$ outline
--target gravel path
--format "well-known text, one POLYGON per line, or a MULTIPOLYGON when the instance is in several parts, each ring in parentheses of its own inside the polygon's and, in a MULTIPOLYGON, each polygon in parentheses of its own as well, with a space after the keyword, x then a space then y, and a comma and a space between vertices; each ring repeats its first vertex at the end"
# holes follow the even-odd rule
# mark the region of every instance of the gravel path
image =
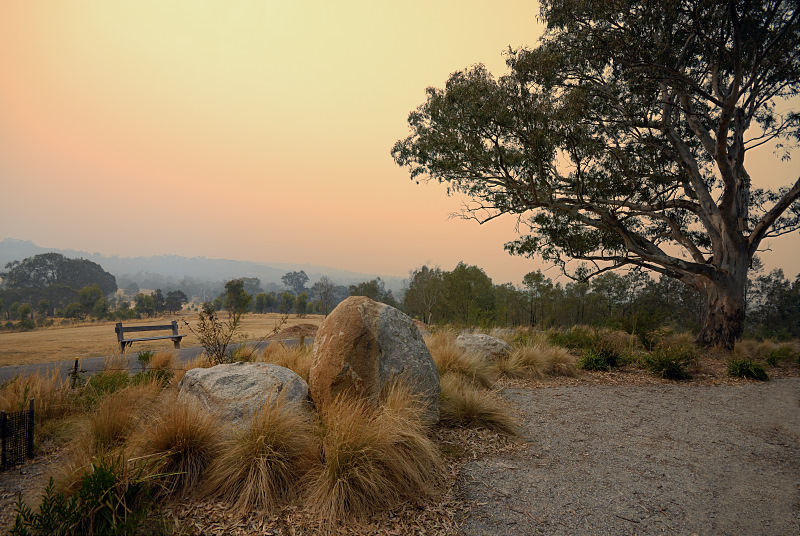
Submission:
POLYGON ((639 386, 594 385, 529 389, 506 389, 503 394, 521 411, 522 435, 529 445, 514 454, 482 458, 466 464, 457 491, 471 506, 460 524, 466 535, 598 534, 800 535, 800 377, 768 382, 721 386, 670 384, 639 386))

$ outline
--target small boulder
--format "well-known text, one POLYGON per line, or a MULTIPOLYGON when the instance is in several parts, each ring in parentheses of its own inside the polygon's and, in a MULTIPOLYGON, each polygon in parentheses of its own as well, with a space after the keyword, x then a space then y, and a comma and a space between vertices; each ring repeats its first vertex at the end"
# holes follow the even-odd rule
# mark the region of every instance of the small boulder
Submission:
POLYGON ((280 395, 284 397, 286 403, 308 404, 309 389, 307 383, 298 375, 289 369, 274 364, 238 362, 231 364, 223 364, 208 368, 189 369, 179 383, 178 401, 196 401, 205 409, 233 421, 242 422, 245 414, 256 411, 280 395))
POLYGON ((363 297, 353 296, 341 302, 322 323, 316 335, 313 348, 314 357, 309 376, 309 390, 317 409, 323 411, 338 394, 345 393, 377 403, 383 390, 394 380, 402 381, 414 394, 419 395, 426 408, 425 419, 432 424, 438 422, 440 388, 438 372, 432 357, 418 329, 409 317, 391 306, 363 297))
POLYGON ((454 344, 465 353, 470 353, 478 355, 482 357, 486 360, 493 361, 500 357, 507 356, 511 351, 511 346, 503 340, 499 338, 484 334, 460 334, 456 339, 454 344))

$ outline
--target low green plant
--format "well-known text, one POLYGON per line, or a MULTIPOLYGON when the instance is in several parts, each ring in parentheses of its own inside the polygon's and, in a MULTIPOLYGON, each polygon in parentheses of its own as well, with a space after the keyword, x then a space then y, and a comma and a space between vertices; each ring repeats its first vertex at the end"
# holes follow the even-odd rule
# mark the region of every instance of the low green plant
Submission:
POLYGON ((83 389, 82 394, 84 402, 87 408, 91 409, 106 397, 130 385, 132 381, 131 377, 126 371, 116 370, 105 370, 91 376, 83 389))
POLYGON ((52 476, 42 498, 36 513, 27 505, 20 494, 15 504, 16 520, 10 532, 10 536, 57 535, 81 534, 86 535, 123 535, 134 534, 137 530, 145 530, 149 533, 156 533, 155 526, 141 528, 152 507, 149 483, 143 476, 141 468, 133 467, 121 457, 101 457, 84 472, 77 489, 73 493, 57 492, 52 476))
POLYGON ((146 371, 149 364, 154 355, 154 351, 140 351, 137 355, 137 359, 140 364, 142 368, 142 371, 146 371))
POLYGON ((769 381, 769 377, 766 371, 762 365, 750 359, 746 359, 732 358, 729 362, 727 371, 729 376, 755 380, 760 381, 769 381))
POLYGON ((658 347, 650 353, 643 356, 641 361, 645 368, 652 374, 666 379, 675 380, 681 380, 691 378, 688 368, 694 357, 684 352, 676 351, 667 347, 658 347))
POLYGON ((608 360, 607 355, 595 349, 585 350, 578 361, 578 367, 585 370, 594 371, 611 371, 611 365, 608 360))
POLYGON ((783 343, 781 344, 777 344, 766 353, 766 363, 770 366, 776 366, 783 361, 797 361, 800 365, 800 353, 795 344, 789 343, 783 343))
POLYGON ((566 330, 552 330, 548 332, 548 337, 553 344, 573 349, 590 349, 595 345, 597 337, 591 328, 584 326, 575 326, 566 330))

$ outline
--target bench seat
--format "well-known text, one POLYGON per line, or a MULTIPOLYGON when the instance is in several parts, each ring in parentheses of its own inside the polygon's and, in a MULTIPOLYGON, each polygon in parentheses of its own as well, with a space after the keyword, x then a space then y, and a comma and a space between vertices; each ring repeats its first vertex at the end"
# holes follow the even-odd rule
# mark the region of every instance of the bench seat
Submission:
POLYGON ((180 349, 180 343, 184 335, 178 333, 177 321, 173 320, 171 324, 165 325, 137 325, 125 327, 120 323, 116 324, 115 329, 120 347, 121 351, 124 352, 126 346, 131 346, 133 342, 137 342, 168 339, 172 340, 176 349, 180 349), (125 338, 125 333, 155 331, 168 331, 173 332, 169 335, 164 335, 144 337, 125 338))

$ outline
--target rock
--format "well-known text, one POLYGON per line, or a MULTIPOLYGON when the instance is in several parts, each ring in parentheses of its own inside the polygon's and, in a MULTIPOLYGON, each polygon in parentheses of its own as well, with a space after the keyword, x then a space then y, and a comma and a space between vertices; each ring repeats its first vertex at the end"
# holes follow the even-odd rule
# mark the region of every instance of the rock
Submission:
POLYGON ((316 335, 313 348, 314 357, 309 376, 309 390, 317 409, 322 411, 339 393, 347 393, 377 403, 384 388, 394 379, 400 380, 419 396, 427 408, 425 418, 431 424, 438 422, 440 387, 438 374, 434 361, 417 328, 410 318, 393 307, 366 298, 353 296, 341 302, 322 323, 316 335))
POLYGON ((283 395, 287 403, 307 404, 309 392, 307 383, 298 375, 289 369, 272 364, 239 362, 231 364, 223 364, 208 368, 189 369, 179 383, 178 401, 196 401, 204 408, 225 418, 242 423, 245 414, 259 409, 279 395, 283 395))
POLYGON ((511 351, 511 346, 503 340, 486 334, 461 334, 456 339, 454 343, 456 346, 466 353, 472 353, 480 356, 487 360, 495 360, 500 357, 508 355, 511 351))

